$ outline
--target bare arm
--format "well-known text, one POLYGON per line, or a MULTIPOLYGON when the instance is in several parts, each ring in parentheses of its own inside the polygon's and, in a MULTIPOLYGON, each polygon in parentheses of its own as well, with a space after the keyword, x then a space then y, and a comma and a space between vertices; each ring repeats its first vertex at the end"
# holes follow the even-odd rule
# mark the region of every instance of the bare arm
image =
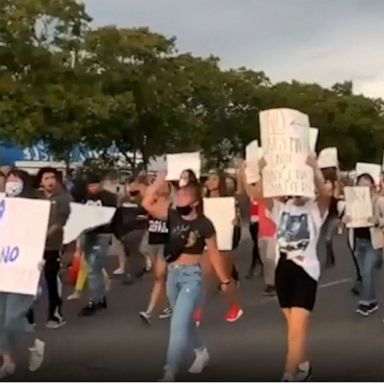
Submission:
POLYGON ((159 189, 161 185, 165 182, 165 173, 159 172, 153 184, 147 188, 146 192, 141 204, 144 209, 153 217, 160 220, 167 220, 168 216, 169 203, 165 201, 159 200, 161 201, 156 201, 156 193, 159 189))

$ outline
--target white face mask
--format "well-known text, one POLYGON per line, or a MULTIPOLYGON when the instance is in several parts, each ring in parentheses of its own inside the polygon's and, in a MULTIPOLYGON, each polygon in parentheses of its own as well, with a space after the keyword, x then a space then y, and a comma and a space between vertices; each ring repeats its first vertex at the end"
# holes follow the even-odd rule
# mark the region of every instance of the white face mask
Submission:
POLYGON ((16 197, 20 195, 22 193, 24 185, 22 181, 8 181, 7 183, 6 181, 5 190, 6 196, 12 197, 16 197))
POLYGON ((180 188, 186 187, 188 184, 188 180, 184 178, 182 178, 180 179, 178 184, 180 188))

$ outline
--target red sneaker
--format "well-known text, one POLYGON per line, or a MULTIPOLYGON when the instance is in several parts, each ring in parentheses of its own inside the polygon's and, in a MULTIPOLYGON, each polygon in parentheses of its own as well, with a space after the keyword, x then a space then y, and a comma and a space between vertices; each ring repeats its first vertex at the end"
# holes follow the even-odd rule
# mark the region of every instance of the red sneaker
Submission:
POLYGON ((199 309, 194 312, 194 320, 196 324, 196 326, 199 326, 201 322, 202 318, 202 314, 203 314, 201 309, 199 309))
POLYGON ((230 309, 225 318, 226 321, 229 322, 235 322, 239 319, 241 318, 241 317, 244 313, 242 309, 239 305, 232 305, 230 309))

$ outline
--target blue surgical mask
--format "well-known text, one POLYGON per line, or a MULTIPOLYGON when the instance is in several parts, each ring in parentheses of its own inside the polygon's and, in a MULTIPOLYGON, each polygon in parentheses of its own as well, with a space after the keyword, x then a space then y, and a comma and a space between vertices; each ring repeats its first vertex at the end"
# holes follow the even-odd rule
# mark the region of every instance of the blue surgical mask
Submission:
POLYGON ((12 197, 16 197, 20 195, 22 192, 24 187, 24 183, 21 181, 7 181, 5 187, 5 192, 6 196, 12 197))

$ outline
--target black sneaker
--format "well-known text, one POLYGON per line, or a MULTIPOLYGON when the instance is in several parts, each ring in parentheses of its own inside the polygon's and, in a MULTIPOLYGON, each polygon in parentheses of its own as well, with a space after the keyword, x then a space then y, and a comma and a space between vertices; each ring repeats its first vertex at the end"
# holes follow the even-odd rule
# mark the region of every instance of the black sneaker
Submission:
POLYGON ((274 286, 267 286, 263 292, 262 295, 268 297, 275 297, 276 295, 276 291, 274 286))
POLYGON ((99 309, 107 309, 107 301, 105 297, 102 300, 97 303, 98 310, 99 309))
POLYGON ((361 303, 355 311, 363 316, 367 317, 369 316, 378 310, 379 308, 377 303, 372 303, 368 305, 363 305, 361 303))
POLYGON ((80 311, 79 315, 82 316, 86 317, 94 315, 97 312, 98 308, 97 304, 95 302, 91 301, 80 311))

